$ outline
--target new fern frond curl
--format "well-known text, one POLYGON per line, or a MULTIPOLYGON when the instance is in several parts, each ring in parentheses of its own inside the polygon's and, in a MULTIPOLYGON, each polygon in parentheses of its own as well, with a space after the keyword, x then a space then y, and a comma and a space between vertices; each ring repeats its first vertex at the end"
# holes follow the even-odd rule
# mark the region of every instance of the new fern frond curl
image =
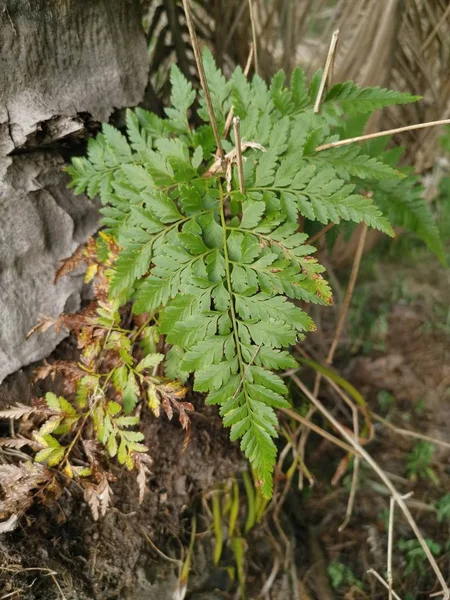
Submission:
POLYGON ((295 302, 331 304, 331 291, 322 275, 324 269, 313 256, 315 248, 308 244, 308 234, 298 232, 298 217, 322 223, 362 222, 392 236, 392 227, 370 195, 357 193, 358 181, 395 180, 400 174, 386 162, 355 147, 315 153, 316 146, 338 139, 343 113, 353 116, 388 105, 414 101, 416 97, 378 88, 362 88, 351 82, 334 86, 324 98, 320 115, 312 112, 320 76, 318 72, 308 88, 302 70, 296 69, 287 88, 283 72, 276 75, 269 88, 258 75, 249 82, 239 67, 227 82, 208 51, 204 52, 204 64, 219 130, 222 137, 229 108, 240 118, 245 194, 240 191, 234 157, 235 140, 221 140, 229 162, 217 167, 215 142, 204 99, 200 93, 198 116, 205 124, 193 130, 189 117, 197 94, 175 65, 172 69, 172 107, 166 110, 166 120, 139 109, 127 112, 127 138, 107 124, 100 135, 89 143, 87 158, 76 158, 68 169, 76 192, 102 197, 103 223, 122 249, 111 271, 111 297, 123 303, 133 300, 135 313, 157 313, 161 331, 172 346, 166 358, 166 375, 185 379, 193 372, 195 390, 207 393, 206 403, 219 405, 224 425, 231 428, 231 440, 241 439, 241 447, 257 473, 266 498, 272 494, 272 476, 276 455, 277 419, 275 409, 289 406, 287 387, 275 371, 296 366, 287 349, 315 327, 311 319, 295 302))

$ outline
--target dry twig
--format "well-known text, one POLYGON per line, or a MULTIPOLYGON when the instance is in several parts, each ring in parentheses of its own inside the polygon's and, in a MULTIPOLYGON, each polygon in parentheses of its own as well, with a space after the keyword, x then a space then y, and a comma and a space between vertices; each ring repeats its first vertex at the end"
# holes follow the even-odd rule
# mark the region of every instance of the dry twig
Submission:
POLYGON ((336 225, 335 223, 331 222, 325 226, 317 233, 310 238, 309 240, 308 238, 308 244, 311 244, 324 236, 330 229, 336 225))
POLYGON ((193 49, 202 88, 204 93, 209 116, 217 147, 217 152, 221 160, 225 162, 225 156, 221 141, 220 135, 212 104, 210 93, 207 82, 195 29, 192 14, 190 3, 190 0, 183 0, 183 4, 190 37, 193 49))
POLYGON ((416 439, 420 439, 446 448, 450 448, 450 443, 430 436, 406 429, 396 426, 385 419, 376 413, 372 413, 373 418, 381 423, 393 431, 405 437, 411 437, 416 439))
POLYGON ((253 0, 248 0, 250 17, 251 23, 254 54, 255 74, 259 74, 258 52, 257 47, 256 25, 255 20, 254 9, 253 4, 253 0))
MULTIPOLYGON (((339 447, 349 452, 354 453, 354 448, 342 441, 318 426, 306 418, 300 415, 292 409, 282 408, 281 411, 282 412, 300 423, 329 441, 339 447)), ((291 377, 293 376, 291 373, 291 377)))
MULTIPOLYGON (((375 576, 385 588, 389 590, 389 586, 388 584, 378 572, 373 569, 369 569, 368 571, 367 569, 367 574, 369 574, 375 576)), ((392 589, 392 597, 396 599, 397 600, 403 600, 395 593, 392 589)))
MULTIPOLYGON (((339 532, 341 532, 345 529, 349 522, 351 518, 353 511, 354 503, 358 481, 360 460, 360 456, 355 454, 354 459, 351 488, 344 521, 338 529, 339 532)), ((353 419, 353 427, 355 440, 358 441, 359 439, 359 432, 358 413, 356 407, 352 407, 353 419)))
POLYGON ((387 579, 389 595, 389 600, 392 600, 393 595, 393 591, 392 587, 393 583, 392 566, 393 537, 394 519, 395 505, 395 501, 393 497, 391 497, 390 500, 389 524, 388 531, 388 539, 387 562, 387 579))
POLYGON ((400 508, 419 542, 441 586, 444 600, 450 600, 450 590, 440 569, 406 503, 404 498, 397 490, 388 477, 372 457, 346 429, 309 390, 294 373, 291 378, 303 393, 341 435, 364 459, 375 472, 390 492, 395 501, 400 508))
POLYGON ((351 138, 340 140, 319 146, 315 148, 316 153, 327 149, 339 147, 353 143, 364 141, 372 139, 404 132, 414 130, 422 129, 450 124, 450 119, 444 119, 440 120, 397 128, 351 138))
POLYGON ((339 33, 339 29, 337 29, 333 32, 332 36, 325 65, 320 84, 314 107, 314 113, 319 113, 320 104, 325 86, 327 80, 330 81, 332 72, 332 65, 334 61, 334 57, 336 49, 339 33), (330 79, 328 76, 330 73, 330 79))
MULTIPOLYGON (((364 247, 365 240, 368 228, 366 224, 363 223, 357 249, 352 267, 349 283, 346 292, 343 305, 333 339, 325 362, 330 365, 332 364, 342 331, 351 301, 359 269, 364 247)), ((299 449, 300 457, 304 460, 306 445, 309 434, 308 430, 304 430, 300 438, 299 449)), ((321 374, 317 372, 314 385, 313 395, 318 397, 320 389, 321 374)), ((316 410, 312 406, 305 417, 311 419, 316 410)), ((299 482, 299 486, 301 490, 303 486, 303 479, 300 473, 299 482)))
POLYGON ((362 226, 354 261, 353 264, 349 282, 345 296, 343 305, 332 343, 327 357, 326 362, 331 365, 333 361, 335 352, 337 348, 344 325, 350 305, 362 257, 368 226, 364 223, 362 226))

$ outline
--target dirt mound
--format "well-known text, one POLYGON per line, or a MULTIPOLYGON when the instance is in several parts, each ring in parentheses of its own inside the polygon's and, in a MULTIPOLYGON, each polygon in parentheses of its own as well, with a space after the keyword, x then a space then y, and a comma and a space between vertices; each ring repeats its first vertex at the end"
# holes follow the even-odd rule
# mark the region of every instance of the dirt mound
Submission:
MULTIPOLYGON (((212 489, 217 482, 225 479, 244 465, 237 448, 231 445, 216 410, 205 406, 201 397, 190 398, 198 411, 192 415, 191 440, 183 453, 184 433, 178 423, 151 417, 147 419, 144 432, 154 461, 146 495, 142 505, 138 506, 138 490, 134 475, 118 468, 114 473, 118 479, 112 484, 113 494, 112 507, 103 519, 94 522, 80 490, 73 485, 51 506, 36 505, 22 520, 18 529, 0 537, 0 592, 25 600, 113 600, 172 599, 177 584, 179 565, 175 564, 181 556, 182 544, 179 540, 185 528, 189 528, 193 501, 204 491, 212 489), (166 553, 173 551, 173 562, 164 559, 150 546, 149 538, 166 553)), ((21 372, 2 386, 1 405, 19 399, 23 402, 31 398, 30 369, 21 372)))

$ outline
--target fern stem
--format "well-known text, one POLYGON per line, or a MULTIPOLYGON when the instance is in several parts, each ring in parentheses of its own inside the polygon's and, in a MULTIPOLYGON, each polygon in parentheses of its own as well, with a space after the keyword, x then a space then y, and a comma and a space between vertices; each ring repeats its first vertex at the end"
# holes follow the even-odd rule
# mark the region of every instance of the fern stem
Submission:
POLYGON ((237 326, 237 319, 234 306, 232 287, 231 281, 230 262, 227 244, 227 228, 224 209, 224 201, 225 197, 221 183, 219 181, 220 207, 220 216, 223 233, 223 246, 227 286, 230 296, 230 311, 232 322, 234 339, 235 337, 236 350, 239 362, 240 372, 245 376, 245 364, 242 356, 237 326))
POLYGON ((243 166, 242 151, 240 131, 240 121, 239 117, 233 117, 233 125, 235 138, 236 152, 237 164, 239 184, 240 193, 245 194, 244 175, 243 166))
POLYGON ((67 447, 64 458, 59 465, 60 470, 63 466, 63 465, 67 463, 71 452, 82 433, 88 419, 94 412, 94 410, 101 399, 105 399, 104 393, 109 382, 112 376, 115 369, 112 369, 108 374, 105 381, 101 387, 102 394, 99 393, 92 404, 89 409, 85 414, 79 427, 72 441, 67 447))
POLYGON ((299 262, 298 257, 296 257, 294 253, 280 242, 273 240, 270 236, 266 235, 250 230, 244 229, 240 227, 236 227, 224 226, 229 230, 238 231, 243 233, 252 235, 258 239, 263 241, 272 246, 278 247, 283 251, 284 255, 295 262, 299 262))

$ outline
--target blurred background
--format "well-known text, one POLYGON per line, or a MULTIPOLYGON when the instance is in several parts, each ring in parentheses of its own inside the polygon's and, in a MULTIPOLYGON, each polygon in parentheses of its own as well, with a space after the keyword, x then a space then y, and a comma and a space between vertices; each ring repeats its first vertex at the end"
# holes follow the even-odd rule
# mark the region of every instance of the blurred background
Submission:
MULTIPOLYGON (((287 0, 254 0, 253 7, 261 75, 268 79, 281 68, 289 74, 296 65, 301 65, 309 77, 324 64, 332 33, 337 28, 340 32, 334 67, 334 82, 352 80, 362 85, 387 87, 423 96, 422 102, 385 111, 376 126, 386 129, 403 125, 448 118, 450 114, 450 4, 444 0, 287 0)), ((195 76, 196 71, 180 1, 174 0, 146 0, 143 5, 146 13, 145 22, 150 59, 150 81, 146 100, 154 109, 167 96, 169 65, 175 60, 186 76, 195 76)), ((237 64, 245 66, 252 37, 249 3, 245 0, 197 0, 193 5, 198 36, 213 50, 218 65, 230 72, 237 64)), ((430 130, 406 133, 400 141, 407 149, 404 160, 422 170, 433 166, 437 150, 436 141, 440 131, 430 130)))

